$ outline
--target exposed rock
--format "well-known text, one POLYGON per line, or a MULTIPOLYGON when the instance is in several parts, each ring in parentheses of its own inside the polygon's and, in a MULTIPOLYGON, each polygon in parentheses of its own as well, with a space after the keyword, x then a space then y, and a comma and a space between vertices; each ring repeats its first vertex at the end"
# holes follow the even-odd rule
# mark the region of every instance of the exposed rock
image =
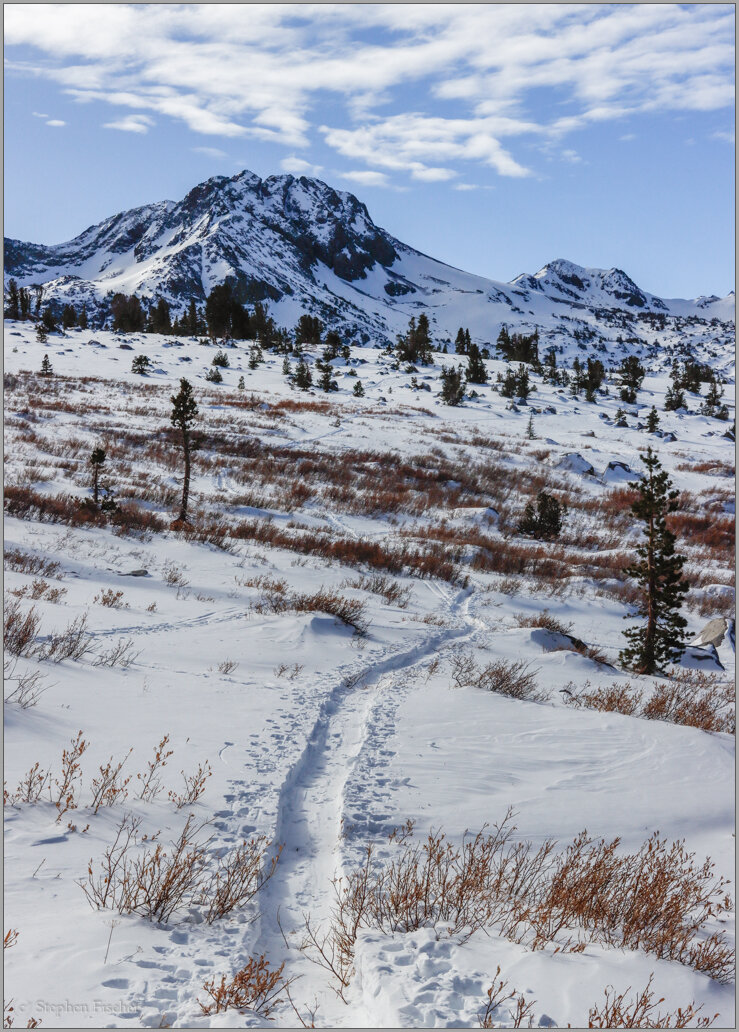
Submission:
POLYGON ((572 452, 564 455, 556 462, 556 468, 567 470, 574 473, 582 475, 595 475, 595 468, 577 452, 572 452))
POLYGON ((150 575, 146 569, 137 569, 131 571, 125 572, 118 574, 121 576, 143 577, 147 577, 150 575))
POLYGON ((610 462, 604 471, 602 479, 606 483, 617 482, 615 483, 632 482, 642 479, 642 474, 631 469, 628 464, 620 461, 615 460, 610 462))
POLYGON ((693 646, 702 646, 713 645, 717 647, 721 645, 727 630, 727 623, 726 619, 722 617, 712 619, 708 622, 694 640, 690 644, 693 646))

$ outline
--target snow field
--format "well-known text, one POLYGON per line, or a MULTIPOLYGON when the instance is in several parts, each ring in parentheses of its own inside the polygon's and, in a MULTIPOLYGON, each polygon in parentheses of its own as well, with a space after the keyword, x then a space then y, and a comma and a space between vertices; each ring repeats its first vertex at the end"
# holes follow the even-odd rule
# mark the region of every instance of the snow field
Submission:
MULTIPOLYGON (((715 862, 717 874, 733 880, 734 736, 567 706, 561 689, 630 680, 623 673, 575 652, 549 631, 518 625, 517 615, 548 612, 615 663, 626 607, 584 571, 563 586, 525 574, 504 576, 473 567, 474 544, 460 546, 458 584, 397 573, 390 578, 409 590, 406 608, 368 590, 346 586, 364 571, 295 550, 237 539, 228 552, 169 531, 143 536, 115 534, 111 527, 72 527, 6 515, 5 546, 59 562, 60 602, 36 601, 42 639, 86 614, 92 651, 78 661, 18 661, 45 674, 46 690, 34 708, 5 704, 6 782, 11 792, 35 761, 59 774, 62 751, 81 729, 90 746, 82 758, 80 808, 58 816, 51 802, 6 807, 6 927, 19 930, 18 943, 6 953, 6 983, 19 1017, 38 1016, 47 1027, 159 1027, 239 1027, 264 1024, 254 1012, 202 1015, 203 983, 262 953, 292 977, 291 994, 304 1017, 317 1000, 316 1025, 328 1027, 474 1027, 496 971, 534 1003, 534 1024, 581 1027, 606 986, 642 988, 650 976, 669 1010, 695 1000, 724 1027, 732 1022, 733 989, 675 962, 592 943, 581 953, 534 951, 481 931, 463 944, 427 928, 390 936, 366 928, 359 935, 346 1005, 334 993, 327 973, 298 950, 304 914, 323 927, 332 909, 331 878, 351 870, 369 841, 385 856, 392 829, 414 819, 417 838, 441 827, 454 842, 515 810, 518 835, 537 844, 552 836, 564 847, 585 827, 594 838, 622 836, 623 848, 634 851, 656 830, 715 862), (142 817, 142 831, 168 842, 179 834, 190 811, 221 854, 257 834, 283 847, 274 874, 248 907, 210 925, 193 906, 163 925, 89 906, 78 883, 108 846, 125 811, 142 817), (286 581, 288 592, 313 592, 324 586, 366 603, 369 630, 364 638, 322 613, 253 611, 265 592, 261 578, 286 581), (453 683, 454 656, 470 652, 477 663, 525 660, 549 697, 545 704, 517 700, 453 683), (133 774, 129 798, 92 815, 85 803, 98 766, 133 749, 123 773, 133 774), (136 778, 165 734, 173 753, 162 772, 163 792, 147 804, 135 798, 136 778), (178 810, 166 795, 207 759, 212 773, 198 802, 178 810), (127 669, 94 665, 102 651, 129 637, 138 656, 127 669), (105 591, 123 591, 120 609, 94 601, 105 591)), ((98 438, 110 443, 109 478, 135 498, 143 480, 176 493, 180 479, 175 450, 138 466, 126 430, 157 436, 168 421, 168 397, 183 374, 195 384, 203 429, 340 458, 350 448, 460 464, 480 457, 475 435, 504 442, 489 458, 522 475, 536 468, 598 500, 611 489, 599 479, 554 468, 562 455, 578 452, 601 474, 614 459, 639 469, 638 450, 652 440, 672 477, 716 521, 724 520, 733 448, 716 420, 665 412, 662 427, 678 435, 672 444, 609 423, 619 403, 612 396, 587 406, 538 383, 528 407, 515 414, 489 386, 458 410, 437 404, 438 370, 420 369, 418 380, 433 374, 432 392, 411 392, 407 373, 390 371, 380 352, 357 348, 352 356, 367 397, 352 398, 353 378, 340 378, 340 394, 302 395, 286 387, 279 356, 248 372, 245 347, 230 349, 224 384, 215 391, 201 379, 214 350, 189 341, 176 349, 164 338, 133 339, 76 331, 43 347, 19 324, 6 339, 6 369, 22 383, 6 395, 6 484, 23 484, 44 495, 89 493, 85 457, 98 438), (20 372, 37 369, 45 352, 64 381, 51 378, 48 396, 85 410, 43 407, 45 384, 20 372), (262 401, 253 409, 232 404, 241 374, 262 401), (129 373, 132 354, 149 353, 155 371, 145 379, 129 373), (551 404, 556 414, 535 413, 536 442, 524 442, 528 412, 551 404), (278 409, 283 401, 329 402, 329 409, 278 409)), ((193 476, 193 510, 273 522, 293 535, 303 527, 350 540, 395 544, 438 524, 443 509, 387 517, 331 503, 328 485, 305 482, 314 493, 292 511, 241 502, 245 487, 236 455, 209 471, 204 461, 193 476)), ((455 503, 450 525, 504 539, 486 505, 465 506, 455 503)), ((691 544, 691 562, 713 582, 732 590, 722 551, 691 544)), ((660 403, 668 378, 657 371, 645 381, 638 408, 660 403)), ((607 539, 610 530, 584 509, 572 512, 574 526, 607 539)), ((30 588, 35 576, 7 568, 6 591, 30 588)), ((286 1001, 272 1015, 277 1026, 294 1026, 298 1020, 286 1001)), ((726 639, 716 657, 729 672, 734 654, 726 639)), ((710 614, 691 611, 691 629, 698 631, 710 614)), ((168 518, 166 506, 145 498, 141 503, 168 518)), ((268 483, 249 488, 275 500, 268 483)))

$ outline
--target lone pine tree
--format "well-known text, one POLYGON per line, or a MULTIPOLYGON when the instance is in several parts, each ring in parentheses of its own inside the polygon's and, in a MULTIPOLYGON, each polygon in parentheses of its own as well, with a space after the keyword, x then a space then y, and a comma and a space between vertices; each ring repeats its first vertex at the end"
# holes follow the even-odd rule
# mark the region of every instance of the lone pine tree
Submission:
POLYGON ((171 424, 181 433, 184 458, 184 475, 182 499, 178 522, 186 522, 190 480, 190 456, 194 446, 192 439, 192 426, 198 413, 197 405, 193 396, 191 384, 185 378, 181 378, 179 393, 170 397, 173 406, 171 414, 171 424))
POLYGON ((101 446, 96 446, 92 451, 89 461, 92 471, 92 477, 93 499, 95 505, 99 505, 99 475, 106 458, 105 450, 101 446))
POLYGON ((642 457, 646 472, 638 487, 639 496, 631 507, 634 515, 643 522, 644 541, 636 550, 637 560, 623 572, 636 580, 640 591, 640 598, 637 606, 639 615, 646 619, 646 623, 623 632, 630 645, 620 653, 620 661, 638 674, 652 674, 658 671, 660 664, 670 660, 685 647, 684 632, 688 622, 679 614, 682 600, 688 589, 688 584, 681 576, 685 558, 674 552, 675 536, 667 527, 666 517, 677 508, 678 491, 673 489, 667 473, 662 468, 656 453, 649 447, 642 457))

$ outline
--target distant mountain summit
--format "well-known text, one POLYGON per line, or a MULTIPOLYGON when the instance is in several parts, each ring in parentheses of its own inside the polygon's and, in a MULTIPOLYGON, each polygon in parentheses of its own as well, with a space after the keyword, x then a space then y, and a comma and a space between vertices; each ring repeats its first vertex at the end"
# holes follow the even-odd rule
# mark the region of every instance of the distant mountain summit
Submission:
POLYGON ((5 238, 5 275, 22 285, 43 284, 46 301, 87 305, 89 313, 102 319, 114 293, 135 294, 143 299, 166 298, 174 312, 184 310, 192 297, 202 302, 214 286, 228 279, 245 305, 264 301, 277 324, 292 327, 303 312, 315 315, 357 341, 385 343, 406 327, 411 316, 427 312, 437 341, 453 340, 459 326, 466 326, 480 343, 494 342, 503 323, 511 329, 539 327, 543 345, 571 346, 576 329, 588 339, 618 345, 618 337, 631 336, 647 345, 669 321, 691 319, 728 324, 734 313, 734 296, 665 301, 640 289, 622 269, 587 269, 561 258, 551 262, 534 275, 522 274, 509 283, 492 281, 445 265, 401 242, 373 223, 366 206, 351 193, 335 189, 318 179, 280 175, 262 179, 246 170, 231 178, 217 175, 193 188, 180 202, 164 201, 120 213, 89 228, 68 243, 46 246, 5 238))

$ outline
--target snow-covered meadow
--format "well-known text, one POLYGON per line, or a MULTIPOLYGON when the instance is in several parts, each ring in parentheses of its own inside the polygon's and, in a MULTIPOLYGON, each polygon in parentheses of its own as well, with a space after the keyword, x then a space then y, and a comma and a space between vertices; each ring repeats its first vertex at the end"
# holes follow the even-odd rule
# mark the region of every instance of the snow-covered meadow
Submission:
MULTIPOLYGON (((683 496, 677 540, 692 584, 685 612, 694 635, 709 619, 733 614, 734 447, 724 422, 696 414, 662 412, 668 370, 649 372, 635 407, 618 402, 613 386, 592 405, 536 378, 528 405, 513 407, 488 384, 457 409, 440 404, 439 363, 460 364, 451 354, 411 374, 395 368, 381 349, 355 348, 349 361, 334 360, 339 392, 297 392, 287 381, 277 354, 249 370, 247 345, 232 347, 220 386, 204 381, 217 348, 195 340, 74 330, 39 344, 30 325, 8 322, 5 340, 5 600, 37 615, 35 651, 6 669, 5 750, 6 928, 19 934, 6 956, 6 999, 12 997, 16 1027, 35 1016, 47 1027, 235 1027, 265 1024, 253 1010, 203 1014, 207 980, 231 975, 262 954, 292 982, 268 1018, 277 1026, 477 1027, 497 972, 532 1005, 533 1025, 584 1026, 607 986, 639 992, 650 980, 664 1012, 695 1002, 723 1028, 733 1024, 734 984, 639 946, 619 946, 571 925, 534 948, 528 934, 506 935, 493 924, 462 935, 443 920, 408 931, 360 927, 344 987, 304 944, 310 928, 327 935, 334 898, 332 880, 356 870, 369 843, 380 863, 440 830, 454 846, 514 811, 512 840, 563 852, 582 830, 634 854, 657 830, 668 843, 682 839, 699 867, 708 856, 734 896, 734 734, 574 705, 578 693, 614 685, 651 697, 658 679, 626 675, 616 663, 631 589, 621 574, 639 533, 628 514, 628 489, 640 470, 639 451, 651 443, 683 496), (262 870, 273 874, 249 902, 212 921, 203 902, 188 898, 166 922, 91 906, 85 895, 126 814, 167 849, 180 836, 190 813, 208 871, 249 840, 265 841, 262 870), (170 397, 183 375, 192 382, 199 410, 191 496, 192 531, 170 530, 181 486, 181 452, 169 425, 170 397), (119 522, 69 517, 78 505, 58 498, 91 497, 89 454, 98 443, 108 452, 100 479, 144 518, 119 522), (566 497, 570 515, 559 543, 534 543, 514 533, 524 506, 542 487, 566 497), (534 700, 485 691, 483 670, 502 660, 533 676, 534 700), (126 757, 115 791, 93 812, 94 779, 126 757), (81 732, 86 745, 66 787, 74 805, 64 810, 62 755, 81 732), (38 699, 26 708, 11 699, 18 679, 38 674, 38 699), (82 652, 60 661, 56 641, 75 620, 82 652), (653 403, 661 414, 659 437, 638 427, 653 403), (146 788, 146 772, 161 742, 157 792, 146 788), (148 376, 132 374, 131 359, 143 353, 151 359, 148 376), (320 607, 326 596, 335 611, 344 600, 349 624, 320 607), (408 821, 415 822, 412 839, 388 841, 408 821), (618 407, 627 409, 627 428, 614 423, 618 407), (55 375, 37 375, 46 354, 55 375)), ((716 648, 694 648, 684 660, 727 694, 734 663, 731 633, 716 648)), ((733 940, 733 913, 707 918, 695 941, 718 932, 733 940)), ((489 1027, 512 1025, 515 999, 492 1011, 489 1027)), ((490 360, 491 381, 505 364, 490 360)))

